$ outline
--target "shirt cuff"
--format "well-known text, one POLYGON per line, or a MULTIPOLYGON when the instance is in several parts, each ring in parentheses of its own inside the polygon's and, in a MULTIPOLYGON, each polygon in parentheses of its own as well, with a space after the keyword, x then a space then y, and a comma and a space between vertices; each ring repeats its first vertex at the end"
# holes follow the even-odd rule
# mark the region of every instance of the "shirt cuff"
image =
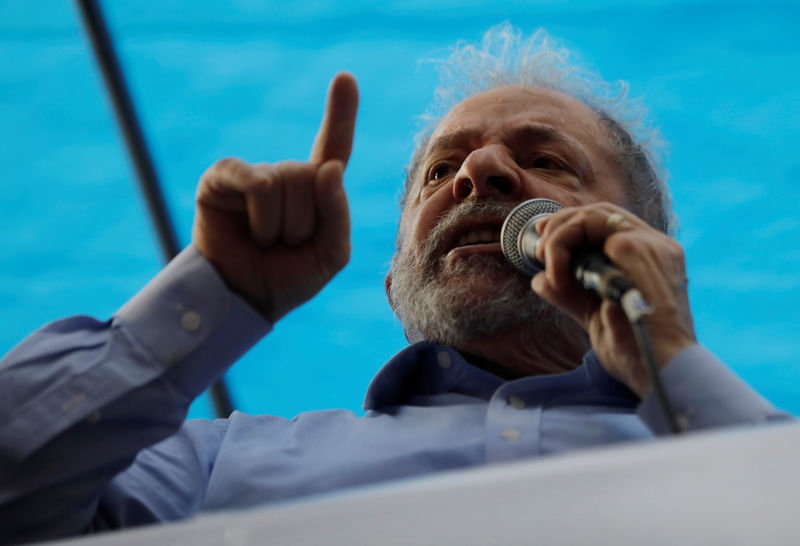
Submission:
MULTIPOLYGON (((686 424, 688 431, 743 424, 755 424, 778 419, 791 418, 789 414, 777 411, 774 406, 743 381, 709 351, 700 345, 693 345, 679 353, 661 372, 660 377, 666 393, 678 420, 686 424)), ((640 418, 658 435, 669 434, 670 428, 658 401, 652 390, 645 395, 637 411, 640 418)))
POLYGON ((173 368, 171 379, 183 384, 182 390, 189 396, 196 396, 221 376, 230 365, 272 329, 272 324, 239 296, 229 290, 210 262, 194 246, 189 246, 180 253, 149 283, 115 314, 113 321, 131 334, 166 368, 173 368))

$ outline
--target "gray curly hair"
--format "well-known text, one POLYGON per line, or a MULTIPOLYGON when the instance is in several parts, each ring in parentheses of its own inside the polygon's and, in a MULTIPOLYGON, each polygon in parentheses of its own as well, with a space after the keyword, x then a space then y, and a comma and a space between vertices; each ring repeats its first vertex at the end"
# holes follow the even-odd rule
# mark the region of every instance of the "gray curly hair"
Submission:
POLYGON ((598 114, 619 163, 628 175, 628 186, 633 198, 634 211, 653 227, 669 234, 674 234, 676 222, 666 181, 667 175, 662 163, 664 146, 659 129, 650 123, 647 110, 639 99, 628 97, 628 83, 623 81, 607 82, 571 58, 576 56, 543 29, 539 29, 528 39, 506 21, 493 27, 486 32, 480 45, 458 43, 447 60, 437 61, 440 83, 436 89, 434 103, 422 117, 425 126, 416 137, 417 144, 408 169, 400 206, 404 209, 407 197, 420 168, 431 135, 438 123, 454 105, 471 96, 494 88, 513 85, 544 87, 567 94, 585 103, 598 114))

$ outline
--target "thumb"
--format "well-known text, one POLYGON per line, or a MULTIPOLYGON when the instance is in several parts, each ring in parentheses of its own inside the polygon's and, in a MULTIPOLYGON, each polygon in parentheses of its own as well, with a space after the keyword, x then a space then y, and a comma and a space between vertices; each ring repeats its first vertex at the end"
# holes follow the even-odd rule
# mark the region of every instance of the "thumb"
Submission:
POLYGON ((344 164, 339 160, 334 159, 325 162, 319 167, 315 180, 315 192, 318 220, 318 244, 322 253, 321 257, 327 267, 334 272, 340 270, 349 260, 351 247, 350 242, 350 223, 349 208, 346 194, 343 184, 344 164))

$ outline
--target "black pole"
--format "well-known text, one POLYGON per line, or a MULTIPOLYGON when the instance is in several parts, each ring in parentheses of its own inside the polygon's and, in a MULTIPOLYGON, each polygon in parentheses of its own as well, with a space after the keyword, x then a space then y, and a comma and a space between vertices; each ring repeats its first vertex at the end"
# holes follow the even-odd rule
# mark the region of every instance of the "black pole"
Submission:
MULTIPOLYGON (((96 0, 77 0, 87 30, 119 123, 139 181, 140 189, 143 194, 158 237, 165 263, 175 257, 180 250, 175 229, 166 206, 160 183, 130 96, 126 84, 122 70, 117 58, 109 32, 99 6, 96 0)), ((234 409, 225 381, 221 378, 209 389, 217 416, 227 417, 234 409)))

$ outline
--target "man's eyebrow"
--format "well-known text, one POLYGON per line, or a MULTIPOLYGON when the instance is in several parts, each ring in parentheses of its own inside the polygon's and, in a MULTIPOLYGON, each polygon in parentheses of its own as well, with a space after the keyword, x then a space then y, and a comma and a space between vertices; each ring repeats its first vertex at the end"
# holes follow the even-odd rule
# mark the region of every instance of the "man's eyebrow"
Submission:
MULTIPOLYGON (((559 143, 565 145, 581 154, 580 148, 574 140, 551 126, 542 124, 525 124, 509 130, 506 136, 508 140, 520 140, 559 143)), ((467 127, 438 137, 429 144, 426 155, 441 149, 458 148, 481 140, 483 132, 475 128, 467 127)))
POLYGON ((478 130, 473 128, 465 128, 440 136, 430 142, 425 155, 429 155, 433 152, 444 149, 463 147, 468 144, 479 139, 482 133, 478 130))
POLYGON ((551 143, 563 144, 577 151, 578 146, 573 139, 549 125, 537 124, 525 124, 525 125, 517 127, 509 131, 509 138, 513 140, 520 140, 551 143))
POLYGON ((511 130, 509 136, 510 139, 517 142, 532 143, 550 143, 562 146, 570 153, 577 162, 577 166, 587 174, 593 174, 593 167, 589 158, 580 143, 571 137, 556 129, 548 125, 538 124, 527 124, 511 130))

